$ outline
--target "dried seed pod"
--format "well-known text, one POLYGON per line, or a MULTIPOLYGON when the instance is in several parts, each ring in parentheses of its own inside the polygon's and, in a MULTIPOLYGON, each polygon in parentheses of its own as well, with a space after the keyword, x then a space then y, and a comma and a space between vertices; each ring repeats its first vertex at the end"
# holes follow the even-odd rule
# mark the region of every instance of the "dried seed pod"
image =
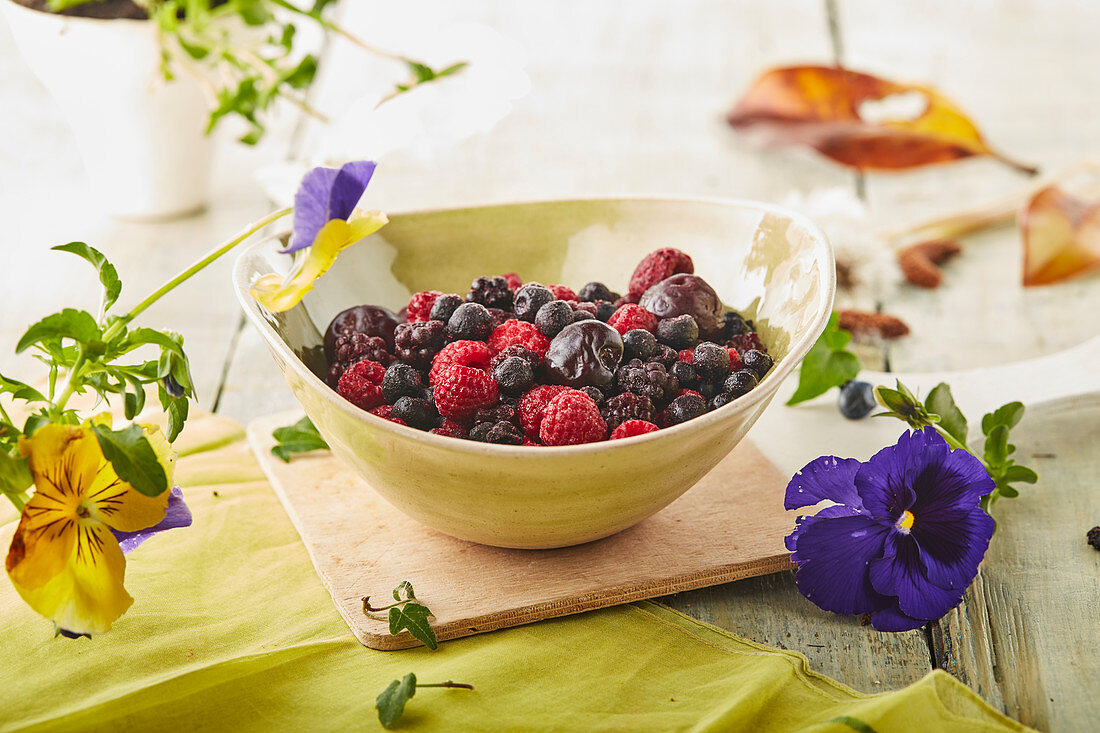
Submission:
POLYGON ((922 242, 903 249, 898 254, 898 262, 904 276, 908 282, 919 287, 931 289, 938 287, 942 281, 942 272, 938 266, 962 251, 958 244, 951 240, 942 239, 922 242))
POLYGON ((910 330, 907 324, 899 318, 883 313, 868 312, 855 310, 841 310, 839 314, 839 327, 852 333, 854 337, 867 336, 889 339, 895 339, 909 334, 910 330))

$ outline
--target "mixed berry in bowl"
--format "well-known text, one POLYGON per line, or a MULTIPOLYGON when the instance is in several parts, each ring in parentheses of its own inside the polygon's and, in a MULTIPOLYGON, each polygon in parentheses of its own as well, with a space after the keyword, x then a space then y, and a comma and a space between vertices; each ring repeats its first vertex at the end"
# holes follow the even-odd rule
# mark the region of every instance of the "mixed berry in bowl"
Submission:
POLYGON ((724 406, 751 391, 774 365, 751 320, 725 307, 711 286, 696 273, 689 255, 669 247, 648 254, 636 268, 625 296, 611 291, 604 283, 591 282, 576 291, 559 284, 522 283, 515 274, 476 278, 466 294, 418 291, 399 315, 375 305, 356 306, 338 314, 324 333, 328 384, 352 404, 386 419, 438 435, 505 445, 562 446, 632 437, 682 423, 724 406))

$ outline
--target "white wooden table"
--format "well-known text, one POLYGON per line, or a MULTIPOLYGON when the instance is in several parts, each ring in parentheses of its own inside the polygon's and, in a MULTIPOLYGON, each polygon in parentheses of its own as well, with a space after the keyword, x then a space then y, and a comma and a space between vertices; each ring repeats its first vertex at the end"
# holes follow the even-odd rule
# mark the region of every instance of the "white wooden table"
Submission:
MULTIPOLYGON (((432 17, 466 18, 493 26, 526 47, 532 90, 493 131, 444 150, 429 161, 395 154, 384 161, 372 185, 369 204, 389 210, 592 194, 631 193, 691 194, 781 200, 793 190, 845 185, 865 197, 875 222, 888 227, 1017 189, 1020 177, 992 162, 979 160, 898 175, 857 176, 805 151, 761 153, 737 139, 721 120, 724 111, 760 70, 775 64, 836 61, 890 77, 931 83, 962 104, 997 147, 1051 170, 1087 158, 1100 159, 1100 104, 1095 70, 1100 67, 1100 5, 1082 0, 953 3, 793 0, 730 3, 719 0, 516 3, 493 0, 457 4, 433 0, 421 4, 432 17)), ((1097 483, 1100 406, 1083 406, 1027 417, 1017 443, 1041 473, 1040 483, 1015 502, 1003 502, 1002 524, 980 575, 961 607, 925 630, 883 635, 853 619, 824 614, 800 597, 787 573, 671 597, 669 605, 758 641, 803 652, 816 668, 866 692, 912 683, 936 666, 950 671, 1001 710, 1040 730, 1084 730, 1100 716, 1097 604, 1099 555, 1084 545, 1084 531, 1100 522, 1097 483)), ((99 247, 117 264, 124 282, 123 304, 135 299, 269 207, 249 172, 284 155, 292 119, 284 119, 257 150, 224 143, 218 167, 215 204, 198 217, 157 225, 115 223, 86 204, 82 168, 58 110, 18 57, 4 27, 0 29, 0 249, 3 255, 0 371, 28 375, 33 364, 10 350, 27 323, 64 305, 92 306, 97 288, 84 263, 46 248, 78 238, 99 247)), ((1019 288, 1019 236, 1011 229, 971 238, 936 292, 904 289, 881 306, 909 321, 914 335, 870 356, 871 366, 907 372, 953 370, 1014 361, 1062 350, 1100 332, 1100 278, 1027 291, 1019 288)), ((147 312, 146 323, 183 331, 202 405, 243 421, 295 405, 255 333, 244 328, 230 290, 227 260, 147 312)), ((831 405, 813 405, 803 414, 826 415, 831 405)), ((818 454, 807 444, 803 463, 818 454)), ((340 84, 338 71, 325 84, 340 84)))

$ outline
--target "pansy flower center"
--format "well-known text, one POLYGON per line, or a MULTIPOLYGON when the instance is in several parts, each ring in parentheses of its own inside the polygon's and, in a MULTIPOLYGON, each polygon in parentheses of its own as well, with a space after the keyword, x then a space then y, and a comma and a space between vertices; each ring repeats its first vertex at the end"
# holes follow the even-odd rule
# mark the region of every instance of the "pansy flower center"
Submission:
POLYGON ((896 529, 905 534, 909 534, 910 531, 914 523, 914 515, 909 511, 905 509, 895 525, 896 529))

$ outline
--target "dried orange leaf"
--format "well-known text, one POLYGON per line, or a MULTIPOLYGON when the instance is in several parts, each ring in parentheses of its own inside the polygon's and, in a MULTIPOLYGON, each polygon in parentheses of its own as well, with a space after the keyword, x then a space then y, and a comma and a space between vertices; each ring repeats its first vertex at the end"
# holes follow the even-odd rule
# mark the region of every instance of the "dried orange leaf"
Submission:
POLYGON ((1090 202, 1077 198, 1053 185, 1039 190, 1021 210, 1019 220, 1024 246, 1024 265, 1023 282, 1025 286, 1053 284, 1100 268, 1100 201, 1090 202))
POLYGON ((989 147, 976 127, 956 105, 929 87, 896 83, 871 75, 837 67, 799 66, 772 69, 761 75, 727 115, 727 122, 738 131, 751 133, 768 146, 804 144, 843 164, 860 169, 901 169, 981 155, 990 156, 1022 172, 1034 174, 1037 169, 1008 159, 989 147))

